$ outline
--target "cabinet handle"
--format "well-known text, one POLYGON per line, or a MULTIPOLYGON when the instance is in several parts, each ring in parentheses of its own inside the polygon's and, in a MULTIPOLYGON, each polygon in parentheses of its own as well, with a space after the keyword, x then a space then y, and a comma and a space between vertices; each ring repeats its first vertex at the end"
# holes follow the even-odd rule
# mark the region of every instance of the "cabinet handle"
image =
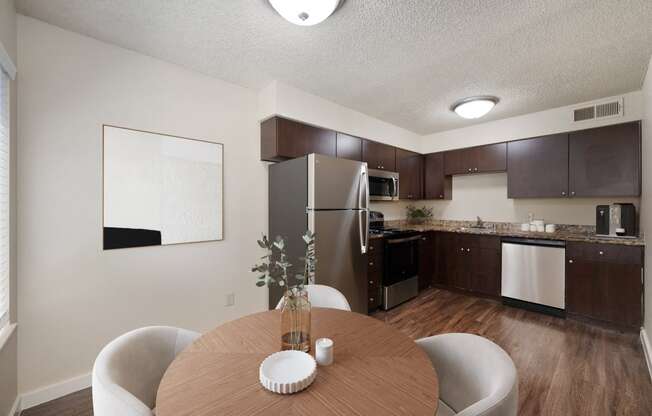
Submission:
POLYGON ((603 251, 599 251, 599 255, 602 255, 600 256, 604 255, 604 252, 603 251))
POLYGON ((571 196, 575 196, 575 192, 573 190, 571 193, 571 196))
POLYGON ((575 263, 574 262, 571 258, 568 262, 571 264, 575 263))
POLYGON ((441 199, 445 198, 443 197, 445 196, 440 194, 439 196, 441 199))
POLYGON ((466 250, 463 248, 461 248, 461 252, 464 252, 466 250))
POLYGON ((466 252, 470 252, 471 251, 470 248, 465 249, 468 251, 466 252))
POLYGON ((374 283, 374 281, 370 280, 369 283, 371 285, 375 284, 374 283))
POLYGON ((566 196, 566 192, 564 191, 562 191, 561 194, 562 196, 566 196))
POLYGON ((478 168, 477 167, 473 169, 475 170, 473 171, 478 172, 478 168))
POLYGON ((373 251, 374 249, 373 245, 372 247, 371 245, 369 248, 370 251, 373 251))
POLYGON ((468 168, 468 172, 472 172, 472 168, 468 168))
POLYGON ((369 262, 369 266, 373 266, 375 264, 373 262, 369 262))
POLYGON ((375 299, 374 298, 370 298, 370 302, 374 302, 375 299))

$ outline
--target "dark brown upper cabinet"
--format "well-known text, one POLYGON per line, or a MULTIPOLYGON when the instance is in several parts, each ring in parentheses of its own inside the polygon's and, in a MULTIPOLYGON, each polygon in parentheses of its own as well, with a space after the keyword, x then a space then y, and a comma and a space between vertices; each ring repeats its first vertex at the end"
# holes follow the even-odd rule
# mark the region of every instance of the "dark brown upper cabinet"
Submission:
POLYGON ((452 176, 446 176, 444 170, 444 152, 425 154, 424 161, 424 199, 443 199, 450 200, 452 197, 452 176))
POLYGON ((399 174, 399 198, 406 200, 417 200, 422 199, 423 189, 423 157, 421 154, 401 149, 396 149, 396 160, 397 170, 399 174))
POLYGON ((570 195, 577 197, 608 197, 641 196, 641 126, 640 122, 627 123, 573 132, 569 134, 570 173, 569 178, 570 195))
POLYGON ((286 119, 279 117, 273 117, 261 123, 261 160, 276 162, 303 156, 310 153, 316 153, 336 157, 336 135, 335 131, 321 128, 286 119))
POLYGON ((337 132, 336 156, 340 158, 358 161, 362 161, 362 139, 358 137, 353 136, 337 132))
POLYGON ((568 148, 568 134, 557 134, 509 142, 507 146, 508 182, 508 198, 554 198, 565 197, 569 194, 568 189, 568 165, 569 161, 568 148))
POLYGON ((444 169, 446 175, 454 175, 480 173, 502 172, 506 170, 507 165, 506 160, 507 147, 506 143, 493 144, 469 148, 448 151, 444 153, 444 169))
POLYGON ((391 171, 396 171, 396 148, 388 145, 368 140, 363 140, 362 161, 367 162, 369 169, 377 169, 391 171))

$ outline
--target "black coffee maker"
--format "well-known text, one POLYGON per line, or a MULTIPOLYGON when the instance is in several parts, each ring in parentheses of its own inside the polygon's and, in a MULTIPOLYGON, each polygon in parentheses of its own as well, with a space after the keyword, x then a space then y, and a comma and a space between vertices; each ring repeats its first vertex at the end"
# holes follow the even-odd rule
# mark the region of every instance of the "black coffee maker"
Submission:
POLYGON ((630 203, 615 203, 611 205, 598 205, 596 209, 596 234, 600 236, 619 237, 634 237, 638 236, 637 220, 636 207, 630 203))

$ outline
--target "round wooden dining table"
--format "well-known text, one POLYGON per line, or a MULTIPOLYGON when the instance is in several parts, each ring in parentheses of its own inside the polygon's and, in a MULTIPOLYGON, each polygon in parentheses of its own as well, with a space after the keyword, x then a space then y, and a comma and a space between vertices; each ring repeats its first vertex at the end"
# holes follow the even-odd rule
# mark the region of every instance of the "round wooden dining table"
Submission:
POLYGON ((322 336, 334 340, 334 362, 329 366, 318 366, 315 381, 304 391, 290 395, 281 395, 267 391, 259 382, 259 366, 263 359, 280 349, 280 312, 276 310, 252 314, 224 324, 203 335, 176 357, 162 378, 157 394, 156 416, 297 415, 392 415, 435 416, 438 403, 438 379, 430 360, 412 339, 378 320, 361 314, 333 309, 312 308, 311 354, 314 354, 314 341, 322 336))

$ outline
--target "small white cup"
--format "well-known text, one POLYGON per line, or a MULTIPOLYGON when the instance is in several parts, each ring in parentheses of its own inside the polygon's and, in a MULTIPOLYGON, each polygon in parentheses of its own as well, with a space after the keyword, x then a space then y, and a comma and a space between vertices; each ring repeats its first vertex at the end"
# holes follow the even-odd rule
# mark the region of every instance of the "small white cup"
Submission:
POLYGON ((327 366, 333 363, 333 350, 334 344, 332 340, 328 338, 318 338, 315 343, 315 358, 317 363, 321 366, 327 366))
POLYGON ((547 224, 545 227, 545 231, 548 233, 554 233, 556 230, 556 225, 554 224, 547 224))

